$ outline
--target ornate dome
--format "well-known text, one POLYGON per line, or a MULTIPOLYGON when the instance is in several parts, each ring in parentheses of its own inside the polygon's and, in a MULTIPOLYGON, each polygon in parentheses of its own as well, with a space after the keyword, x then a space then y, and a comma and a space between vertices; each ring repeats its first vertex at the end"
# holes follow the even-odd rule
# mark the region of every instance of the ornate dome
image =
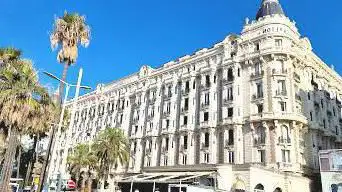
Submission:
POLYGON ((258 11, 257 15, 256 16, 256 20, 257 20, 262 17, 269 15, 279 14, 280 15, 285 15, 281 6, 278 0, 263 0, 261 6, 258 11))

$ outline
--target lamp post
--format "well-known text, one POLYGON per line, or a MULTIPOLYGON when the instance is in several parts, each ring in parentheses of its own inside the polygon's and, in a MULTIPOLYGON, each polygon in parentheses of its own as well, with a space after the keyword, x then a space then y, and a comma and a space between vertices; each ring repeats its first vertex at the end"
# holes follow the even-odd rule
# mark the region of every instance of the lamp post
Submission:
MULTIPOLYGON (((64 98, 62 105, 62 109, 57 129, 57 134, 55 138, 57 138, 58 139, 53 139, 53 135, 51 139, 50 137, 50 143, 46 159, 49 161, 49 157, 52 149, 52 155, 50 161, 52 161, 55 159, 56 151, 60 144, 59 143, 59 138, 61 133, 61 129, 63 124, 65 109, 65 104, 67 101, 68 96, 70 88, 71 87, 76 87, 75 97, 75 101, 76 101, 79 95, 79 91, 82 87, 82 89, 90 90, 92 88, 88 86, 81 86, 81 81, 83 73, 83 69, 81 68, 80 68, 78 76, 78 80, 76 85, 68 83, 48 72, 43 72, 43 73, 52 78, 62 83, 66 86, 66 90, 64 98)), ((43 173, 44 175, 45 176, 46 172, 47 169, 49 174, 50 172, 50 168, 51 164, 49 162, 49 168, 48 170, 46 165, 45 169, 43 173)), ((59 192, 61 189, 61 181, 58 182, 57 191, 59 192)), ((45 182, 45 178, 46 177, 42 177, 44 178, 41 182, 45 182)), ((60 175, 59 174, 59 179, 61 179, 60 175)), ((50 177, 50 175, 47 176, 50 177)))

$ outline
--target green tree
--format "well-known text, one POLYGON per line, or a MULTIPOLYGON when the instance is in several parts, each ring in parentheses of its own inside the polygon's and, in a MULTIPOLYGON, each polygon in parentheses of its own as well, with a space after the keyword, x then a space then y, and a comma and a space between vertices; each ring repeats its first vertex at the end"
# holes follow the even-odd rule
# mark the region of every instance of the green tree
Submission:
MULTIPOLYGON (((64 68, 62 78, 63 82, 66 80, 67 72, 68 68, 77 61, 78 53, 78 46, 81 45, 85 47, 89 46, 90 38, 90 27, 86 24, 85 17, 80 15, 77 13, 69 13, 65 12, 63 17, 59 17, 55 19, 53 31, 50 37, 50 42, 53 49, 60 47, 57 57, 58 62, 64 64, 64 68)), ((61 97, 64 89, 64 84, 61 83, 60 86, 59 94, 61 97)))
MULTIPOLYGON (((20 54, 13 57, 9 57, 8 54, 0 54, 0 55, 4 55, 0 69, 0 120, 8 130, 8 141, 2 169, 2 181, 0 184, 0 191, 7 191, 10 178, 12 173, 13 165, 12 165, 19 142, 17 137, 21 134, 31 134, 45 132, 56 113, 56 108, 44 87, 39 84, 37 73, 33 67, 31 61, 22 59, 20 58, 20 54)), ((7 49, 12 51, 15 49, 7 49)), ((20 53, 19 51, 13 53, 20 53)))
POLYGON ((88 178, 88 183, 92 183, 91 182, 92 179, 90 174, 87 175, 87 173, 91 173, 91 171, 95 169, 98 163, 98 161, 97 157, 93 151, 91 150, 91 146, 88 144, 80 144, 75 147, 75 148, 74 152, 68 156, 67 161, 69 165, 69 169, 71 173, 75 178, 78 186, 78 183, 81 175, 82 177, 81 191, 84 191, 85 187, 85 183, 88 178))
MULTIPOLYGON (((109 174, 111 174, 111 170, 116 168, 120 165, 124 166, 128 163, 129 159, 129 143, 127 138, 122 130, 118 128, 108 128, 100 132, 93 145, 94 150, 99 158, 99 165, 98 174, 99 178, 103 180, 107 180, 109 174)), ((116 182, 114 178, 114 187, 116 182)))

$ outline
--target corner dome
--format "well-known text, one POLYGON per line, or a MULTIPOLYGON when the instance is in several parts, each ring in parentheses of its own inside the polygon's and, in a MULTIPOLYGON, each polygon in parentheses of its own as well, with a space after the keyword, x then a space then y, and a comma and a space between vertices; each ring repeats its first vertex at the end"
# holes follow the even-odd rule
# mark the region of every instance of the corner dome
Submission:
POLYGON ((274 15, 276 14, 281 15, 285 15, 283 10, 278 0, 263 0, 261 5, 256 16, 256 20, 258 20, 258 19, 268 15, 274 15))

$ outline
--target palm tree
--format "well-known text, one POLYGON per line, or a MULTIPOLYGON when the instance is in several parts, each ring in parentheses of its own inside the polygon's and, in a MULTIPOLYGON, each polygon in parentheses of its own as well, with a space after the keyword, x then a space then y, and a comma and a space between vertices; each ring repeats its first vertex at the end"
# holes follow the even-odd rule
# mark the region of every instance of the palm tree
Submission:
POLYGON ((5 47, 7 48, 0 48, 0 64, 6 63, 10 61, 17 60, 21 55, 21 51, 17 49, 9 47, 5 47))
MULTIPOLYGON (((58 62, 64 64, 64 68, 62 78, 63 81, 66 81, 67 71, 70 65, 76 63, 78 55, 78 48, 79 44, 85 47, 89 46, 90 38, 90 27, 86 24, 85 17, 81 16, 77 13, 69 13, 65 12, 63 17, 59 17, 55 19, 54 28, 52 33, 50 36, 51 48, 56 49, 60 44, 60 49, 58 53, 57 58, 58 62)), ((59 95, 61 98, 64 88, 64 84, 60 83, 59 95)))
MULTIPOLYGON (((78 183, 81 174, 87 171, 91 172, 97 165, 98 161, 97 157, 93 151, 91 151, 91 146, 88 144, 80 144, 76 146, 75 150, 72 154, 68 156, 67 161, 70 166, 69 168, 71 173, 75 176, 76 182, 78 183)), ((85 188, 86 174, 82 175, 82 180, 81 191, 84 191, 85 188)), ((91 176, 87 176, 89 177, 87 178, 91 180, 91 176)), ((87 182, 90 183, 90 181, 87 182)))
MULTIPOLYGON (((98 175, 102 180, 106 180, 109 174, 111 174, 111 170, 117 168, 119 164, 124 165, 128 163, 129 159, 129 143, 127 138, 122 130, 117 128, 108 128, 100 132, 93 145, 93 147, 99 159, 99 170, 98 175)), ((114 187, 116 183, 114 176, 114 187)))
POLYGON ((56 107, 53 103, 47 92, 39 83, 37 73, 33 67, 31 61, 18 58, 8 60, 8 56, 0 69, 0 121, 4 123, 8 130, 8 141, 2 171, 2 181, 0 185, 0 191, 7 191, 9 182, 12 172, 13 167, 12 165, 19 142, 17 137, 21 134, 28 134, 45 132, 50 123, 55 116, 56 107))

